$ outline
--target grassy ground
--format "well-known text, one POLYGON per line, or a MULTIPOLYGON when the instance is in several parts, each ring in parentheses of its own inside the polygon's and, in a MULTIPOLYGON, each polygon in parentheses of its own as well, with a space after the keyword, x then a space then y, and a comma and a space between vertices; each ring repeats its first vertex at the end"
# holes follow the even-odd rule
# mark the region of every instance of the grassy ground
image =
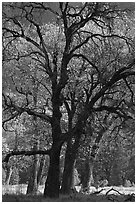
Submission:
MULTIPOLYGON (((27 189, 27 185, 25 184, 21 184, 17 185, 3 185, 2 188, 2 192, 3 196, 5 194, 26 194, 27 189)), ((135 187, 129 187, 117 186, 113 186, 114 189, 118 191, 123 194, 130 194, 135 192, 135 187)), ((107 191, 112 188, 112 186, 106 186, 108 187, 103 187, 104 190, 100 193, 102 194, 106 194, 107 191)), ((39 194, 43 194, 44 192, 44 185, 40 185, 38 189, 39 194)), ((90 193, 93 193, 98 190, 94 187, 91 187, 90 189, 90 193)), ((80 186, 76 186, 77 191, 79 192, 80 188, 80 186)), ((111 190, 110 195, 111 193, 116 194, 116 192, 112 191, 111 190)), ((97 189, 100 190, 100 189, 101 188, 97 189)))
MULTIPOLYGON (((26 187, 27 186, 21 186, 17 185, 19 186, 4 186, 3 189, 5 188, 7 191, 3 191, 5 192, 2 199, 3 202, 115 202, 125 202, 126 199, 130 198, 130 195, 134 193, 135 191, 135 187, 113 187, 114 190, 111 190, 107 195, 108 190, 112 189, 112 187, 104 187, 101 193, 97 194, 94 194, 94 189, 91 189, 92 192, 89 194, 75 193, 71 195, 67 196, 63 196, 61 195, 59 199, 54 199, 44 198, 43 194, 43 189, 42 185, 39 189, 39 195, 25 195, 26 187), (18 192, 17 190, 18 188, 18 192)), ((129 199, 129 202, 134 201, 134 198, 132 198, 132 200, 129 199)))

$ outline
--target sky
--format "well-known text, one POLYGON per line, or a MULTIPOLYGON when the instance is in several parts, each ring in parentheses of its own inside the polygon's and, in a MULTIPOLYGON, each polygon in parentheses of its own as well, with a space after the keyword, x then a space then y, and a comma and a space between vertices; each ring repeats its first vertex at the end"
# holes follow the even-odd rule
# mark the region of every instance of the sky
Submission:
MULTIPOLYGON (((122 9, 128 9, 126 8, 130 9, 135 10, 135 2, 114 2, 114 1, 111 3, 115 3, 122 9)), ((58 2, 45 2, 49 5, 48 6, 52 8, 53 10, 58 11, 59 7, 58 2)), ((49 22, 54 21, 52 20, 56 17, 54 15, 49 12, 48 11, 48 16, 46 12, 46 21, 49 22)), ((76 5, 82 2, 78 1, 76 2, 70 2, 74 5, 76 5)), ((45 17, 44 20, 45 22, 45 17)))
MULTIPOLYGON (((50 12, 47 11, 45 14, 41 13, 41 24, 44 21, 46 23, 55 21, 56 17, 55 15, 50 12)), ((126 8, 133 9, 134 11, 135 7, 135 2, 113 2, 115 1, 111 2, 114 3, 118 5, 121 9, 128 9, 126 8)), ((60 11, 59 6, 59 2, 44 1, 42 1, 48 5, 46 6, 48 6, 55 11, 59 12, 60 11)), ((70 1, 69 4, 71 3, 73 6, 83 3, 79 1, 74 2, 70 1)), ((39 12, 38 16, 35 17, 38 18, 38 17, 40 13, 39 12)), ((36 0, 33 2, 37 2, 36 0)), ((103 4, 103 1, 99 1, 102 2, 103 4)), ((28 3, 30 2, 28 1, 27 1, 28 3)), ((98 0, 96 1, 99 2, 98 0)), ((5 2, 4 0, 3 2, 5 2)))
POLYGON ((119 8, 124 8, 122 9, 127 8, 135 10, 135 2, 117 2, 117 4, 121 7, 119 8))

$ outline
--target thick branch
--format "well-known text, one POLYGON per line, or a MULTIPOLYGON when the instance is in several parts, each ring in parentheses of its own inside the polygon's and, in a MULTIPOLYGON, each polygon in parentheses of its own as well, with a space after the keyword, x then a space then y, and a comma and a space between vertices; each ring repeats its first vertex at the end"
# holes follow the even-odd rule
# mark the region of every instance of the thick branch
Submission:
POLYGON ((2 162, 4 162, 8 163, 9 160, 11 156, 14 156, 17 155, 15 156, 19 155, 26 156, 30 156, 38 154, 46 155, 50 155, 51 149, 47 150, 43 150, 31 151, 24 151, 26 150, 20 151, 13 151, 7 154, 5 158, 4 158, 2 162))
POLYGON ((14 115, 14 117, 11 116, 10 118, 3 121, 3 123, 7 122, 12 119, 16 117, 18 115, 22 114, 23 112, 27 112, 29 116, 30 115, 31 115, 41 118, 41 119, 46 121, 50 123, 52 122, 52 121, 51 117, 43 113, 38 112, 34 110, 32 110, 28 108, 16 106, 14 104, 14 108, 17 112, 18 113, 14 115))

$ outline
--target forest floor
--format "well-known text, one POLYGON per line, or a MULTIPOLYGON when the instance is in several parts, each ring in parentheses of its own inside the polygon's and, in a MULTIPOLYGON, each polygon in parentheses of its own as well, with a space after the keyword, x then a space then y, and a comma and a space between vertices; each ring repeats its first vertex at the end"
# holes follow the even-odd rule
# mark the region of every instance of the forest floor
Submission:
POLYGON ((85 194, 78 192, 80 193, 74 193, 68 196, 65 196, 61 195, 59 199, 54 199, 44 198, 42 194, 42 190, 43 188, 44 187, 40 186, 39 191, 39 195, 25 195, 24 196, 23 191, 19 193, 19 191, 15 193, 15 191, 13 194, 13 185, 10 192, 10 186, 9 188, 9 192, 5 193, 2 198, 2 202, 134 202, 135 200, 135 187, 114 187, 116 186, 111 187, 111 186, 98 189, 98 192, 101 191, 100 193, 96 193, 97 189, 95 192, 94 188, 91 187, 91 191, 90 194, 85 194))

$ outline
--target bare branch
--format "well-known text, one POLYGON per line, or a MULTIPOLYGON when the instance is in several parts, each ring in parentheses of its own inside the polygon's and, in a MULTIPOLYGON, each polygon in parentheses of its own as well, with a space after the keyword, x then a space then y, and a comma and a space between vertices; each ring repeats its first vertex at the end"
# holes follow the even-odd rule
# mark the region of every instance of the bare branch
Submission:
POLYGON ((91 33, 87 31, 80 31, 84 33, 87 32, 85 33, 90 33, 90 36, 89 36, 82 42, 71 50, 70 52, 71 56, 74 52, 75 51, 80 48, 84 45, 89 41, 89 39, 101 37, 99 38, 119 38, 126 41, 128 45, 127 38, 123 37, 125 36, 121 36, 114 34, 109 35, 95 34, 91 33))
POLYGON ((99 74, 100 73, 98 67, 88 59, 85 55, 81 54, 74 54, 73 53, 72 58, 74 57, 79 58, 80 57, 87 61, 91 66, 92 64, 92 68, 93 66, 99 74))
POLYGON ((14 113, 14 114, 7 119, 6 118, 3 122, 2 120, 2 126, 5 131, 5 125, 4 127, 5 123, 6 123, 17 117, 19 114, 20 113, 14 113))
POLYGON ((20 34, 19 32, 12 30, 8 28, 5 28, 4 26, 3 30, 5 30, 7 32, 11 33, 14 38, 18 38, 20 37, 24 39, 28 42, 32 44, 37 48, 43 53, 44 53, 44 55, 37 51, 33 52, 31 52, 31 54, 35 54, 37 53, 39 54, 46 59, 46 63, 47 65, 46 70, 47 68, 47 72, 50 76, 52 75, 52 71, 49 64, 49 60, 47 51, 46 51, 44 42, 42 36, 40 32, 40 29, 38 25, 36 23, 37 29, 37 31, 40 38, 41 39, 42 47, 39 45, 41 44, 39 44, 31 38, 27 36, 23 35, 25 34, 20 34))
POLYGON ((40 118, 45 121, 49 123, 52 123, 52 117, 41 112, 36 111, 33 109, 32 109, 25 107, 21 107, 15 104, 9 96, 6 96, 3 94, 5 105, 8 109, 9 107, 9 111, 12 107, 12 110, 13 108, 12 113, 13 111, 17 113, 13 114, 13 116, 10 116, 9 119, 7 119, 3 121, 4 123, 10 120, 11 119, 15 118, 17 115, 21 115, 22 113, 26 112, 29 114, 27 115, 32 115, 40 118), (9 99, 9 102, 6 100, 9 99))
POLYGON ((125 77, 124 80, 128 88, 131 93, 132 102, 134 97, 134 92, 133 91, 128 83, 128 82, 125 77))
POLYGON ((128 69, 132 69, 133 65, 134 67, 135 61, 134 59, 132 62, 127 65, 128 66, 123 67, 114 73, 114 74, 111 79, 107 82, 105 84, 101 89, 91 100, 89 106, 92 107, 93 107, 94 103, 103 95, 104 95, 106 91, 114 85, 114 84, 122 79, 126 78, 130 76, 134 76, 135 74, 135 72, 133 71, 127 71, 128 69))
POLYGON ((93 106, 92 111, 96 111, 96 112, 100 111, 104 111, 105 110, 109 112, 117 114, 120 118, 128 119, 132 119, 132 117, 127 115, 126 113, 123 113, 122 108, 120 108, 112 106, 108 107, 110 106, 104 106, 106 105, 94 108, 93 106))

